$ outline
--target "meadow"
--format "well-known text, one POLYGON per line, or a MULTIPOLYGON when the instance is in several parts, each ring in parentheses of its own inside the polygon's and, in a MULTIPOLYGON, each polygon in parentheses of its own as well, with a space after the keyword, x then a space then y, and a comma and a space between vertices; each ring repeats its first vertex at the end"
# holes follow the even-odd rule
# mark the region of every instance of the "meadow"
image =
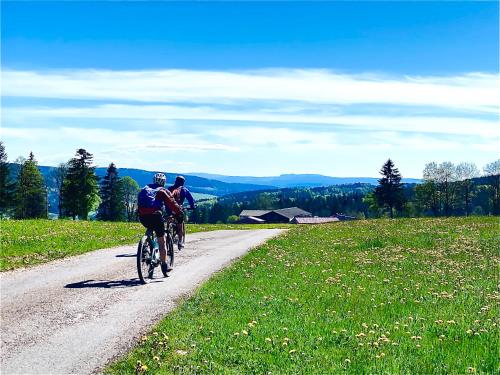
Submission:
POLYGON ((500 343, 498 332, 500 295, 498 287, 500 255, 499 219, 490 217, 472 218, 373 220, 335 223, 319 226, 299 226, 253 250, 239 261, 213 277, 141 339, 133 351, 106 369, 107 374, 221 373, 226 374, 259 373, 281 373, 420 374, 500 374, 498 350, 500 343))
MULTIPOLYGON (((87 221, 57 220, 0 220, 0 271, 10 270, 16 268, 29 266, 69 256, 81 254, 90 251, 120 245, 136 243, 144 232, 144 227, 138 223, 87 221)), ((255 226, 243 225, 209 224, 187 224, 187 233, 191 233, 224 229, 251 229, 273 227, 273 225, 261 225, 255 226)))

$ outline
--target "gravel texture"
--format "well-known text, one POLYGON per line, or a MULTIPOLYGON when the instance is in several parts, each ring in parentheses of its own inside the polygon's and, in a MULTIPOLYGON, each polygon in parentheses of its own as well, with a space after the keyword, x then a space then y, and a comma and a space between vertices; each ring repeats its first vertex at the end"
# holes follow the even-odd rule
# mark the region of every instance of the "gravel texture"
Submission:
POLYGON ((85 374, 98 373, 109 362, 132 348, 140 336, 146 332, 176 305, 176 301, 190 293, 212 274, 244 254, 250 249, 281 233, 280 229, 263 229, 259 230, 230 230, 188 234, 185 250, 176 254, 175 269, 164 279, 158 267, 155 272, 155 279, 146 285, 140 285, 136 271, 136 245, 130 245, 101 250, 31 268, 1 273, 0 278, 1 306, 1 374, 85 374))

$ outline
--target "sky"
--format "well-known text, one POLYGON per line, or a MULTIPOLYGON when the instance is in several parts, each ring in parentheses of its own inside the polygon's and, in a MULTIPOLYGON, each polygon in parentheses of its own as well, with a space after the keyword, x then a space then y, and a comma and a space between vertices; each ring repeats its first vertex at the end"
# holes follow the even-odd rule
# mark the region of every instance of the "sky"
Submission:
POLYGON ((349 2, 82 2, 2 1, 1 6, 1 137, 11 160, 33 151, 40 165, 56 165, 69 159, 79 147, 94 153, 95 164, 173 172, 201 172, 234 175, 266 176, 287 173, 318 173, 333 176, 375 176, 387 157, 393 159, 404 177, 420 178, 426 162, 475 162, 479 168, 500 157, 499 2, 349 2))

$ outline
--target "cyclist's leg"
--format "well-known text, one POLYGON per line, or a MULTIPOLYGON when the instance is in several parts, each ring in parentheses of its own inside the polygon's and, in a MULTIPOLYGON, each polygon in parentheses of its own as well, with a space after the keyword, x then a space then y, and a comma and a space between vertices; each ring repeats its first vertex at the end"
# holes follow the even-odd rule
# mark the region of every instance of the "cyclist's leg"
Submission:
POLYGON ((184 246, 184 238, 185 234, 184 225, 184 221, 180 222, 177 222, 177 228, 178 242, 178 246, 179 250, 183 248, 184 246))

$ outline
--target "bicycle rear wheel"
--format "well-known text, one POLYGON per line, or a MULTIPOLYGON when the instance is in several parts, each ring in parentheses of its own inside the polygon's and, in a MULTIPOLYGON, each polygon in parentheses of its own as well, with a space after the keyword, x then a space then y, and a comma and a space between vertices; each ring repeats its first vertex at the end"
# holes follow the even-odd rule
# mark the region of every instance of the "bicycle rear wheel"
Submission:
POLYGON ((154 268, 152 264, 153 247, 150 236, 144 235, 141 239, 138 244, 137 255, 137 268, 138 276, 142 284, 147 284, 152 277, 153 276, 154 268))

